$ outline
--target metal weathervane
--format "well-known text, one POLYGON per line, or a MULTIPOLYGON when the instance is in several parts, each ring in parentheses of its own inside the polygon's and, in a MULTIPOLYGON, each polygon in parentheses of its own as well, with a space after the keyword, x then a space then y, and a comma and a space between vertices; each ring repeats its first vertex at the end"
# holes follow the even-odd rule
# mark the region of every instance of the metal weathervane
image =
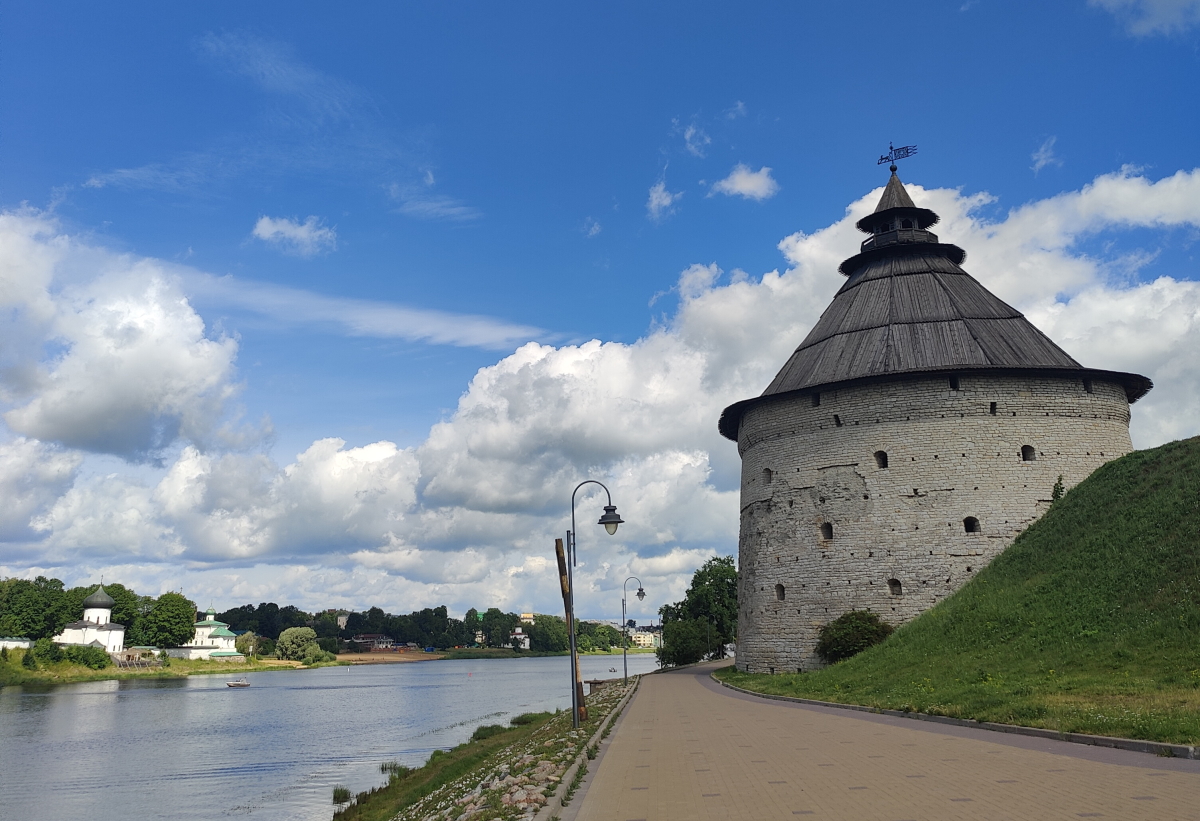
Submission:
POLYGON ((878 159, 877 165, 881 165, 885 163, 890 163, 894 164, 897 160, 903 159, 917 154, 917 145, 905 146, 896 148, 889 142, 889 152, 878 159))

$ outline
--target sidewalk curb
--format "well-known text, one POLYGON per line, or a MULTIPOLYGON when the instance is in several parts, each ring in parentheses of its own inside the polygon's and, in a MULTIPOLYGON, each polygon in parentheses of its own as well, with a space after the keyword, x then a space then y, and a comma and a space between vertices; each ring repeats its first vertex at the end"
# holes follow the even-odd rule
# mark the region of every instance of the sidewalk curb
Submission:
MULTIPOLYGON (((593 735, 583 747, 571 766, 565 771, 553 796, 534 816, 533 821, 546 821, 562 812, 564 808, 563 799, 581 765, 587 758, 587 750, 594 745, 598 745, 605 730, 621 713, 628 702, 636 692, 640 684, 640 677, 634 681, 634 685, 613 708, 601 723, 593 735)), ((577 795, 571 800, 580 800, 581 796, 577 795)))
POLYGON ((957 726, 982 729, 1005 733, 1087 745, 1107 747, 1162 756, 1193 760, 1200 759, 1200 747, 1076 733, 1065 733, 1052 730, 941 716, 802 698, 755 692, 724 682, 710 672, 710 678, 721 686, 748 695, 760 698, 883 715, 957 726))

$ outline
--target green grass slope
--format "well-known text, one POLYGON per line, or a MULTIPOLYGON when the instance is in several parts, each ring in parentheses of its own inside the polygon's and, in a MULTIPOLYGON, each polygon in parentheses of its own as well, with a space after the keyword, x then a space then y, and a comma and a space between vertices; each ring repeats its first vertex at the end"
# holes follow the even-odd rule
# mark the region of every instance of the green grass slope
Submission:
POLYGON ((1200 437, 1132 454, 1104 466, 1066 495, 964 588, 872 648, 833 667, 803 675, 767 676, 721 671, 725 681, 758 691, 1055 729, 1181 743, 1200 744, 1200 437))

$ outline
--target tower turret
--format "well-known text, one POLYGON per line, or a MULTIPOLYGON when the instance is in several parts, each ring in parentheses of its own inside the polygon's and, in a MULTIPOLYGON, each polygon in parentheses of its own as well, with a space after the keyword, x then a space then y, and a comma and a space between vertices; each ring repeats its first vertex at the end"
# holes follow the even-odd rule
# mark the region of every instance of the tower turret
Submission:
POLYGON ((847 279, 813 328, 760 396, 735 403, 722 411, 719 432, 737 442, 742 461, 739 585, 738 667, 759 672, 793 672, 821 664, 813 652, 820 627, 850 609, 870 609, 895 625, 908 620, 958 588, 1045 510, 1058 476, 1070 488, 1102 464, 1133 449, 1128 434, 1129 406, 1153 386, 1143 375, 1086 368, 961 268, 966 252, 929 231, 939 216, 913 203, 894 166, 876 210, 856 223, 869 237, 838 269, 847 279))

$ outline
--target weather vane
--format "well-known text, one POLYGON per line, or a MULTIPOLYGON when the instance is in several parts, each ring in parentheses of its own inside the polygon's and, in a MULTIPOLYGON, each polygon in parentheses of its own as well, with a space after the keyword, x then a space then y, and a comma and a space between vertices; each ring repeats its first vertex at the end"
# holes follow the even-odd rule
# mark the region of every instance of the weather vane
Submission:
POLYGON ((905 146, 896 148, 889 142, 889 152, 878 159, 877 165, 891 162, 893 166, 892 170, 895 170, 894 163, 898 160, 912 156, 917 153, 917 145, 905 146))

